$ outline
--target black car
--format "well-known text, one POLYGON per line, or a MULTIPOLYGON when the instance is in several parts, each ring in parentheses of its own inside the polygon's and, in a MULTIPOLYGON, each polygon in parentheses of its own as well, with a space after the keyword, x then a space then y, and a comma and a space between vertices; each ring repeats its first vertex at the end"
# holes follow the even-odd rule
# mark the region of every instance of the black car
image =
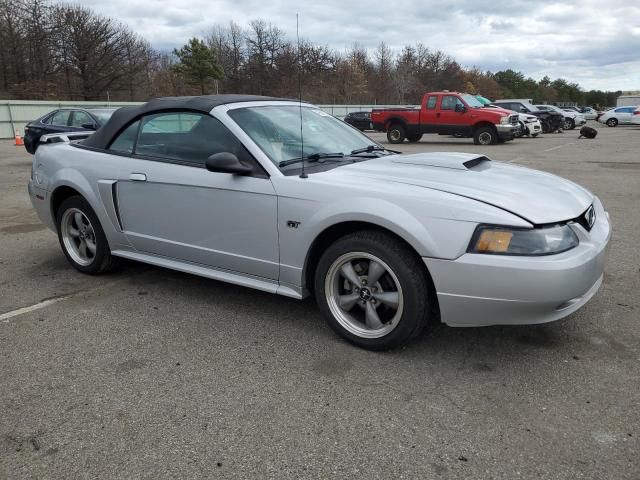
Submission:
POLYGON ((496 100, 491 104, 520 113, 524 113, 536 116, 540 121, 543 133, 550 133, 558 131, 561 131, 564 125, 564 115, 554 111, 547 111, 539 109, 527 100, 515 99, 517 100, 496 100))
POLYGON ((371 113, 362 111, 360 112, 354 112, 348 113, 344 120, 347 123, 362 131, 372 129, 371 117, 371 113))
POLYGON ((96 130, 107 121, 117 108, 100 108, 92 109, 70 108, 62 108, 57 110, 50 112, 36 120, 28 123, 25 127, 24 140, 25 148, 29 153, 34 154, 39 144, 40 138, 42 135, 54 133, 91 131, 96 130))

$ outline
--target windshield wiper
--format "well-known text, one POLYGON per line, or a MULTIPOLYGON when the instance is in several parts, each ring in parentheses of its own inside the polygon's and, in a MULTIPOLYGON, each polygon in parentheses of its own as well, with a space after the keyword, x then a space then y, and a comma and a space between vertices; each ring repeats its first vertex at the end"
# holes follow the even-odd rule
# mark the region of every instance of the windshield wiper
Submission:
POLYGON ((351 155, 357 155, 363 153, 370 153, 376 151, 386 151, 397 154, 401 154, 402 152, 394 150, 389 149, 382 146, 376 145, 369 145, 366 147, 362 148, 353 150, 350 154, 351 155))
POLYGON ((279 162, 278 166, 281 167, 305 161, 312 162, 317 162, 320 160, 330 158, 343 158, 344 156, 343 152, 336 152, 332 153, 315 153, 308 155, 304 157, 295 158, 279 162))

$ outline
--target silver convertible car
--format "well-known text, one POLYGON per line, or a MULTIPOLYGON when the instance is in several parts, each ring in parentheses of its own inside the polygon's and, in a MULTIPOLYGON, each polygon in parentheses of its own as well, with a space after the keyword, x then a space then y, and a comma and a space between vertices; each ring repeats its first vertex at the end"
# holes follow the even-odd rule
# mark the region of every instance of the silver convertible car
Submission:
POLYGON ((102 128, 81 141, 64 134, 43 137, 34 159, 28 190, 40 219, 58 234, 60 245, 69 262, 80 272, 97 275, 113 268, 121 257, 300 299, 313 294, 333 330, 360 347, 379 350, 397 347, 419 334, 428 323, 440 320, 451 326, 472 326, 543 323, 563 318, 583 306, 602 284, 605 253, 611 230, 608 215, 599 199, 584 188, 557 176, 495 161, 478 154, 450 153, 400 155, 375 143, 355 129, 310 104, 267 97, 224 95, 157 99, 140 106, 119 109, 102 128))

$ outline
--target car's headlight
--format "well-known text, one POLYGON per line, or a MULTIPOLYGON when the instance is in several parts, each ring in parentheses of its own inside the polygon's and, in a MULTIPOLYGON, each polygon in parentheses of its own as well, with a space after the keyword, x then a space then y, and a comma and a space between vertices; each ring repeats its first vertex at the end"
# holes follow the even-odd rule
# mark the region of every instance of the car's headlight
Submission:
POLYGON ((469 253, 477 253, 507 255, 531 255, 529 256, 556 254, 569 250, 577 246, 579 242, 575 233, 567 224, 547 227, 526 229, 497 226, 479 226, 474 233, 468 249, 469 253))
POLYGON ((509 116, 502 116, 500 120, 500 124, 505 125, 510 123, 509 118, 509 116))

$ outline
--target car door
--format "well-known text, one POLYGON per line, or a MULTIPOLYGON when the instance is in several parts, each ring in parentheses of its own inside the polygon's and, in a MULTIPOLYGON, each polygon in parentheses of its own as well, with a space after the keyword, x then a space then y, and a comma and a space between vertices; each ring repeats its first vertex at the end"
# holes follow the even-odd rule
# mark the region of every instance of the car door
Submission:
POLYGON ((631 120, 635 107, 622 107, 624 108, 620 108, 616 109, 616 116, 620 124, 621 123, 631 123, 631 120))
POLYGON ((420 117, 421 129, 421 133, 438 133, 439 129, 439 114, 437 107, 438 95, 429 95, 421 109, 420 117))
POLYGON ((438 115, 439 115, 440 128, 438 133, 447 134, 466 133, 464 126, 467 114, 465 110, 460 111, 456 111, 456 105, 465 106, 461 99, 455 95, 443 95, 440 102, 438 115))
POLYGON ((89 125, 87 124, 95 125, 94 119, 86 112, 82 110, 73 110, 71 114, 70 125, 74 131, 83 131, 88 130, 82 125, 89 125))
POLYGON ((71 130, 69 121, 70 122, 71 110, 59 110, 52 115, 50 120, 48 123, 44 133, 50 134, 51 133, 59 133, 72 131, 71 130))
POLYGON ((189 112, 168 112, 144 117, 127 128, 110 146, 110 150, 131 156, 129 166, 121 171, 117 183, 117 197, 118 209, 124 232, 131 244, 139 251, 164 257, 270 279, 278 279, 279 261, 277 227, 277 202, 274 189, 268 176, 229 130, 218 120, 208 115, 189 112), (211 172, 205 169, 205 161, 210 155, 221 152, 233 152, 242 162, 254 164, 256 174, 245 176, 211 172))

